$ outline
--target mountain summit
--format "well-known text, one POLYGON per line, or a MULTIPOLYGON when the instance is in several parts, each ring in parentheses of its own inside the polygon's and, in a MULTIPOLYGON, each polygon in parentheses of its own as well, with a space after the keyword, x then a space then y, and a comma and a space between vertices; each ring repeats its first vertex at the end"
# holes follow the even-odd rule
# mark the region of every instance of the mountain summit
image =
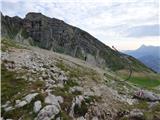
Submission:
MULTIPOLYGON (((50 18, 40 13, 29 12, 24 19, 22 19, 18 17, 13 17, 3 16, 2 14, 2 37, 9 37, 18 42, 19 42, 36 46, 49 50, 65 54, 75 57, 79 58, 99 67, 103 68, 107 67, 113 70, 115 70, 126 69, 128 65, 127 63, 118 52, 113 50, 109 47, 104 44, 88 33, 76 27, 70 25, 61 20, 56 19, 54 18, 50 18)), ((139 71, 143 70, 148 71, 152 71, 149 69, 144 65, 132 57, 128 56, 128 60, 132 65, 133 70, 139 71)))

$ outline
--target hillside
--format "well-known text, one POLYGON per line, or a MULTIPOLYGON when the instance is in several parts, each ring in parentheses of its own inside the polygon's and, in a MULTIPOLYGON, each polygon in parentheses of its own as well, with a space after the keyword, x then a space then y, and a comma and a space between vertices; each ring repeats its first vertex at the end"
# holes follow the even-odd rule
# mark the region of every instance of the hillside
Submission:
MULTIPOLYGON (((2 37, 6 37, 18 42, 25 44, 28 44, 49 50, 65 54, 85 60, 91 64, 103 68, 109 68, 112 70, 128 69, 128 65, 126 61, 127 60, 122 59, 120 54, 110 48, 102 43, 94 37, 88 33, 76 27, 69 25, 62 21, 54 18, 50 18, 40 13, 36 13, 30 12, 32 13, 28 13, 24 19, 20 18, 16 16, 15 17, 3 16, 1 13, 2 19, 2 37)), ((140 71, 153 72, 143 64, 132 57, 128 56, 128 60, 132 66, 132 69, 136 71, 140 71)))
POLYGON ((132 56, 136 58, 146 65, 147 66, 151 68, 157 72, 160 72, 160 47, 156 46, 148 46, 142 45, 141 47, 136 50, 126 51, 123 52, 125 53, 132 56))
POLYGON ((125 81, 121 77, 116 75, 113 71, 108 70, 104 70, 88 63, 88 62, 62 54, 57 53, 49 51, 35 47, 18 44, 13 41, 5 39, 2 39, 2 82, 1 80, 2 88, 2 101, 1 99, 2 107, 2 116, 4 119, 25 120, 50 120, 52 119, 59 120, 119 120, 129 119, 135 120, 139 119, 152 120, 156 120, 160 118, 160 110, 159 106, 160 94, 160 89, 159 87, 160 83, 159 76, 152 73, 148 76, 154 78, 154 81, 146 80, 141 82, 125 81), (138 90, 143 88, 144 92, 143 100, 136 98, 133 99, 133 97, 138 90))
POLYGON ((160 75, 155 73, 155 72, 133 57, 125 54, 120 53, 112 49, 105 45, 88 33, 80 29, 70 25, 60 20, 54 18, 50 18, 39 13, 28 13, 25 18, 4 16, 1 14, 2 25, 1 34, 2 32, 1 45, 1 92, 1 112, 2 120, 6 120, 10 119, 17 120, 160 120, 160 75), (130 69, 132 72, 129 80, 127 79, 130 73, 130 69))

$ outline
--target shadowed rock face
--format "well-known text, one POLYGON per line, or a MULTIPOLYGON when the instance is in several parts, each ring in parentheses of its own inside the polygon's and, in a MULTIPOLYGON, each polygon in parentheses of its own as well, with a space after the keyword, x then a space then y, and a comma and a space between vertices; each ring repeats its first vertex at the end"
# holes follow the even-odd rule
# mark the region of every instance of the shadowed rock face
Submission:
MULTIPOLYGON (((121 59, 119 54, 118 54, 107 46, 102 43, 88 33, 80 29, 67 24, 63 21, 54 18, 50 18, 45 16, 40 13, 28 13, 24 19, 22 19, 18 17, 12 17, 4 16, 2 15, 2 37, 9 36, 12 38, 17 38, 17 33, 19 33, 26 38, 32 38, 32 44, 41 48, 42 48, 70 55, 87 61, 92 64, 105 68, 106 66, 112 69, 112 70, 116 70, 125 68, 126 64, 126 62, 121 59)), ((144 65, 132 58, 129 58, 132 64, 135 60, 138 64, 137 65, 143 68, 147 68, 144 65)), ((29 40, 27 39, 26 39, 22 41, 29 40)))

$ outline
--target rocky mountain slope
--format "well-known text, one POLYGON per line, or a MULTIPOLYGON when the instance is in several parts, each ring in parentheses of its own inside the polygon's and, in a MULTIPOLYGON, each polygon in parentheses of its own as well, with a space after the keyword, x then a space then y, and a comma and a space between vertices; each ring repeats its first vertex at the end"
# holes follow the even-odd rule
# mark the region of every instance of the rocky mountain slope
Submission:
POLYGON ((67 24, 57 19, 47 17, 39 13, 28 13, 24 19, 17 17, 10 17, 1 15, 2 25, 2 31, 1 64, 2 78, 1 82, 2 86, 1 103, 1 112, 2 120, 12 119, 15 120, 127 120, 156 120, 160 119, 160 78, 159 74, 155 74, 155 73, 133 57, 123 54, 118 53, 102 43, 88 33, 80 29, 67 24), (128 75, 128 61, 131 66, 133 71, 130 80, 124 81, 128 75))
MULTIPOLYGON (((110 48, 102 43, 98 40, 88 33, 80 29, 70 25, 60 20, 54 18, 50 18, 40 13, 34 13, 30 12, 32 13, 28 13, 24 19, 20 18, 16 16, 15 17, 3 16, 1 13, 2 25, 2 37, 8 37, 15 41, 25 44, 28 44, 40 47, 49 50, 57 52, 62 53, 85 60, 94 65, 98 66, 102 68, 106 68, 106 67, 111 69, 114 70, 126 69, 128 65, 126 61, 127 60, 122 59, 120 54, 110 48)), ((125 55, 132 66, 133 70, 140 71, 144 70, 142 71, 153 72, 143 64, 132 57, 125 55)))
POLYGON ((134 57, 138 59, 147 66, 151 68, 157 72, 160 72, 160 47, 156 46, 148 46, 142 45, 141 47, 135 50, 124 51, 124 53, 125 53, 134 57))
POLYGON ((2 63, 2 82, 1 80, 2 88, 2 99, 1 101, 2 119, 25 120, 122 120, 126 119, 131 120, 156 120, 160 119, 160 107, 159 109, 160 103, 157 101, 160 101, 160 81, 158 80, 160 77, 152 73, 149 75, 156 80, 151 83, 157 83, 150 87, 150 91, 144 88, 141 95, 135 91, 140 91, 139 84, 136 84, 129 81, 124 81, 121 77, 116 75, 113 71, 108 70, 104 70, 88 63, 89 62, 75 58, 65 55, 49 51, 35 47, 18 44, 13 41, 5 39, 2 39, 2 51, 1 55, 2 63))

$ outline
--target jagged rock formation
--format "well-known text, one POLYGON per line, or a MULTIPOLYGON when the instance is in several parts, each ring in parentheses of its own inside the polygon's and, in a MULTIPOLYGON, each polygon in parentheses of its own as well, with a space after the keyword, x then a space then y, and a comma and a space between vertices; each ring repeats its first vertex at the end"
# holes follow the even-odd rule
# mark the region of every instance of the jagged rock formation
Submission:
MULTIPOLYGON (((24 19, 22 19, 16 16, 17 17, 2 16, 2 37, 9 37, 16 41, 27 44, 29 44, 37 46, 41 48, 70 55, 85 60, 94 65, 104 68, 108 67, 113 70, 125 69, 127 65, 127 62, 121 58, 119 54, 107 46, 102 43, 94 37, 88 33, 80 29, 70 25, 60 20, 54 18, 50 18, 41 14, 42 13, 34 13, 30 12, 32 13, 28 13, 24 19)), ((137 71, 141 71, 142 70, 152 72, 148 68, 135 59, 129 56, 128 55, 128 59, 132 65, 133 69, 137 71)))

